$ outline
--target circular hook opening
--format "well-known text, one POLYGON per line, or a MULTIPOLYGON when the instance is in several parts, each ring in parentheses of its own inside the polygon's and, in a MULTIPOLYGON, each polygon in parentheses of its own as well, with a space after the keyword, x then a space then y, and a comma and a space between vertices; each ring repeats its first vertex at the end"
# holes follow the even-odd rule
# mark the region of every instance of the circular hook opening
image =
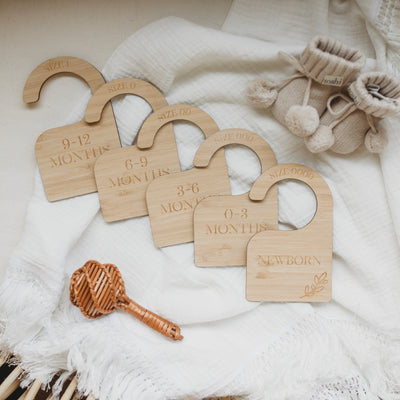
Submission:
POLYGON ((313 220, 317 209, 317 200, 314 192, 310 186, 306 183, 295 179, 286 179, 278 182, 279 226, 279 230, 295 230, 303 228, 313 220))
POLYGON ((198 149, 201 144, 205 139, 205 136, 201 129, 194 123, 190 121, 180 120, 175 120, 173 124, 179 159, 182 171, 190 170, 190 169, 194 168, 193 160, 198 149))
POLYGON ((230 144, 225 146, 224 145, 225 154, 232 193, 234 195, 240 195, 249 192, 253 184, 260 175, 261 173, 261 163, 259 158, 255 152, 250 148, 241 144, 230 144))

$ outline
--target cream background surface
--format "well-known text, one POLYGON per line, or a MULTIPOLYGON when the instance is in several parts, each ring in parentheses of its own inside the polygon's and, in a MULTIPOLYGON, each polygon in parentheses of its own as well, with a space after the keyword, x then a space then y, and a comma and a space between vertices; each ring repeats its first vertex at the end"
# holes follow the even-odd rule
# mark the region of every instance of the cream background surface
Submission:
POLYGON ((86 84, 72 77, 59 77, 50 81, 44 86, 40 101, 35 105, 29 107, 22 102, 22 90, 29 73, 39 64, 49 58, 64 55, 69 55, 84 58, 100 69, 119 44, 140 28, 153 21, 170 15, 178 16, 199 24, 214 28, 221 28, 231 5, 232 0, 201 0, 121 0, 113 1, 105 0, 89 1, 71 0, 66 2, 58 0, 28 0, 22 1, 0 0, 0 51, 3 56, 0 66, 0 192, 0 279, 4 274, 7 260, 21 237, 24 224, 27 205, 32 194, 36 164, 34 152, 34 143, 39 134, 48 129, 55 127, 68 116, 71 110, 86 91, 86 84))

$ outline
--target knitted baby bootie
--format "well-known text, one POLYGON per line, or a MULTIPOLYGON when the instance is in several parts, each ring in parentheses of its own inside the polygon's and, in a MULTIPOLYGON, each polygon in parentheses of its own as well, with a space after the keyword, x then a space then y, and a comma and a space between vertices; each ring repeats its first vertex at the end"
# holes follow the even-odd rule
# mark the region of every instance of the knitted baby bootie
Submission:
POLYGON ((321 118, 321 123, 316 132, 305 139, 306 146, 313 153, 323 152, 329 149, 337 153, 346 154, 353 152, 364 142, 367 149, 373 153, 380 153, 384 148, 387 141, 386 134, 381 126, 379 126, 379 121, 386 117, 395 115, 400 112, 400 81, 382 72, 362 73, 348 88, 348 94, 342 93, 334 94, 328 99, 327 108, 321 118))
POLYGON ((285 53, 280 53, 298 72, 278 83, 274 83, 265 79, 259 79, 250 83, 247 92, 248 99, 255 105, 262 108, 267 108, 271 107, 274 117, 294 134, 301 137, 312 135, 316 130, 319 124, 319 118, 325 109, 328 98, 341 87, 347 83, 365 65, 365 56, 359 51, 349 47, 337 40, 325 37, 315 37, 310 42, 298 59, 285 53))

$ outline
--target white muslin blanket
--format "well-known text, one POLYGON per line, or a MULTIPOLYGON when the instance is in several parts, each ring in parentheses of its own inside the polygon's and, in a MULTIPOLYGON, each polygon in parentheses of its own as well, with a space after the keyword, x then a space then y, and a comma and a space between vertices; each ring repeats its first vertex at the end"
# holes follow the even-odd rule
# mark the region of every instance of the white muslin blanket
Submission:
MULTIPOLYGON (((1 349, 16 354, 27 372, 25 384, 37 378, 46 383, 58 371, 63 371, 58 384, 70 373, 77 370, 80 390, 93 393, 100 400, 125 400, 197 399, 214 395, 238 395, 245 399, 302 400, 347 399, 400 399, 400 157, 400 119, 386 120, 390 143, 380 156, 370 154, 362 148, 347 157, 329 153, 314 155, 305 150, 303 140, 292 135, 266 111, 255 110, 247 104, 244 92, 248 82, 260 75, 274 80, 288 76, 294 71, 278 58, 278 50, 298 55, 315 34, 330 35, 362 50, 368 58, 367 68, 383 70, 397 74, 400 70, 400 5, 396 0, 366 1, 291 0, 251 1, 234 1, 222 31, 201 27, 174 17, 161 20, 141 29, 118 47, 103 69, 105 79, 133 77, 148 80, 161 89, 170 104, 186 103, 198 106, 210 114, 221 128, 245 128, 257 133, 269 142, 280 163, 293 162, 307 165, 321 174, 330 186, 334 202, 333 300, 326 304, 277 304, 246 302, 245 297, 245 267, 197 269, 194 264, 192 243, 159 249, 154 246, 148 216, 111 224, 103 222, 97 193, 52 203, 46 200, 39 172, 27 214, 25 233, 9 262, 6 277, 0 289, 1 349), (70 303, 68 285, 72 272, 90 259, 117 264, 124 278, 128 295, 140 304, 180 325, 185 340, 173 343, 121 311, 97 320, 88 320, 70 303)), ((284 226, 301 227, 312 218, 315 208, 313 197, 300 184, 279 184, 279 219, 284 226)), ((133 95, 112 101, 123 145, 130 145, 151 108, 133 95)), ((247 192, 260 172, 257 157, 248 150, 238 147, 226 151, 233 193, 247 192)), ((194 154, 203 138, 199 130, 188 123, 179 123, 174 126, 183 169, 191 168, 194 154)), ((82 118, 89 93, 67 122, 74 122, 82 118)))

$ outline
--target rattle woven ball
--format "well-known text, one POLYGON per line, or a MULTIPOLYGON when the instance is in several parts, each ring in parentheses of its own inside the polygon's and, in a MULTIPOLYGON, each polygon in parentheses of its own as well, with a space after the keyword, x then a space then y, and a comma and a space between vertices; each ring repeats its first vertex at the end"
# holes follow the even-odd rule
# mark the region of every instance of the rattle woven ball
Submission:
POLYGON ((93 260, 85 263, 83 267, 75 271, 71 278, 70 287, 70 299, 73 305, 79 307, 82 313, 88 318, 96 318, 112 312, 117 309, 124 310, 158 332, 173 340, 181 340, 184 338, 180 334, 180 328, 171 322, 148 310, 137 304, 126 295, 124 282, 120 272, 116 266, 112 264, 102 264, 93 260))

